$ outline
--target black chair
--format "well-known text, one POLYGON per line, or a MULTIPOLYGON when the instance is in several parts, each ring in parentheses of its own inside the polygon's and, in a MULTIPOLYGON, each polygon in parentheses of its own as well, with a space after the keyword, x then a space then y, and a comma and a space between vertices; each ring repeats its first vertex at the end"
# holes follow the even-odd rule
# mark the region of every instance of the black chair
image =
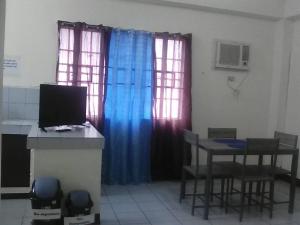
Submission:
MULTIPOLYGON (((281 146, 287 148, 293 148, 291 149, 297 148, 297 146, 298 136, 296 135, 275 131, 274 133, 274 137, 275 139, 279 139, 279 146, 281 146)), ((285 175, 291 175, 291 170, 284 169, 276 166, 274 172, 275 176, 277 177, 285 175)), ((251 204, 251 200, 252 186, 249 186, 249 194, 250 196, 248 197, 249 205, 251 204)), ((274 200, 273 202, 282 204, 283 203, 289 203, 289 200, 283 201, 278 201, 274 200)), ((258 196, 260 193, 260 183, 258 183, 256 193, 258 196)), ((264 171, 265 170, 269 170, 270 168, 270 166, 266 165, 268 166, 263 166, 264 171)), ((262 156, 260 160, 261 162, 262 160, 262 156)))
MULTIPOLYGON (((202 194, 197 193, 197 186, 200 179, 207 179, 207 166, 199 164, 199 135, 187 130, 184 130, 184 149, 183 154, 184 152, 183 160, 182 177, 180 193, 180 202, 187 196, 192 196, 192 215, 194 215, 195 208, 202 208, 202 205, 196 205, 196 198, 199 197, 200 198, 204 196, 203 192, 202 194), (196 152, 195 157, 196 155, 196 165, 187 165, 187 156, 186 152, 190 147, 194 148, 196 152), (193 193, 186 194, 186 180, 188 173, 194 180, 193 193)), ((221 192, 215 195, 220 197, 221 202, 220 206, 223 206, 224 202, 224 195, 225 179, 233 177, 230 175, 231 170, 227 170, 217 165, 212 165, 212 179, 221 179, 221 192)))
MULTIPOLYGON (((274 138, 279 139, 279 146, 281 146, 285 148, 293 148, 291 149, 297 148, 298 136, 296 135, 275 131, 274 134, 274 138)), ((278 177, 286 175, 291 175, 291 168, 290 170, 275 166, 274 173, 276 177, 278 177)), ((285 203, 289 203, 289 200, 281 201, 283 200, 279 201, 274 200, 274 203, 281 203, 279 204, 285 203)), ((264 169, 268 170, 271 169, 267 166, 266 165, 264 169)))
MULTIPOLYGON (((274 138, 279 139, 279 145, 283 147, 292 148, 297 148, 298 136, 296 135, 285 133, 277 131, 275 131, 274 134, 274 138)), ((291 170, 287 170, 280 167, 276 167, 275 170, 275 174, 278 175, 289 175, 291 174, 291 170)))
POLYGON ((226 138, 231 139, 236 139, 237 133, 237 129, 235 128, 208 128, 208 138, 211 139, 215 138, 216 139, 226 138))
MULTIPOLYGON (((233 176, 241 181, 240 198, 240 205, 236 206, 240 208, 240 221, 242 221, 244 211, 246 194, 247 195, 250 193, 246 193, 246 185, 249 184, 249 190, 251 190, 250 183, 252 187, 252 183, 262 183, 260 191, 260 202, 259 202, 261 213, 263 210, 263 208, 268 208, 270 213, 270 218, 272 218, 274 198, 274 193, 275 171, 277 160, 277 153, 279 145, 279 139, 271 139, 254 138, 250 139, 247 139, 247 146, 244 152, 243 158, 242 171, 232 171, 233 176), (270 155, 271 157, 267 166, 260 163, 257 165, 249 165, 247 162, 247 157, 252 154, 260 155, 262 157, 266 155, 270 155), (265 191, 266 183, 269 183, 269 193, 265 191), (267 193, 269 194, 268 201, 270 202, 266 203, 264 201, 267 193)), ((229 185, 227 182, 226 201, 226 213, 228 210, 229 204, 228 199, 229 201, 229 185)), ((247 197, 251 199, 251 195, 247 197)), ((236 208, 234 205, 230 207, 236 208)))
MULTIPOLYGON (((208 138, 211 139, 236 139, 237 135, 237 129, 235 128, 208 128, 208 138)), ((226 169, 230 168, 231 169, 240 169, 241 165, 240 163, 236 162, 236 156, 234 155, 232 161, 219 161, 213 162, 221 166, 226 169)), ((233 193, 234 181, 233 177, 230 182, 231 182, 231 186, 230 191, 231 195, 233 193)), ((213 189, 214 184, 212 181, 212 191, 213 189)))

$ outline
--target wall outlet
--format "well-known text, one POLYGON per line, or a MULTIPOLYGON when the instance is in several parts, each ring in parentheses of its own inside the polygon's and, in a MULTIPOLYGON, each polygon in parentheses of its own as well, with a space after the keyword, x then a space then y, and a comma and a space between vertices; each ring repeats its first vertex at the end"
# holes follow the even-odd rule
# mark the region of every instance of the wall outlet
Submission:
POLYGON ((235 81, 235 77, 233 76, 228 76, 227 79, 228 81, 233 82, 235 81))

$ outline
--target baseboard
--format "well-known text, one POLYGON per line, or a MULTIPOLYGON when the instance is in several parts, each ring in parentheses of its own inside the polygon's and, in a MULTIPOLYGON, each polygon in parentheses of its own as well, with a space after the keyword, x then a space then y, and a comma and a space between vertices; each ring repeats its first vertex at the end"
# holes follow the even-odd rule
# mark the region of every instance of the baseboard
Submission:
MULTIPOLYGON (((289 183, 291 183, 291 176, 286 174, 282 175, 277 175, 277 179, 279 179, 289 183)), ((296 186, 299 186, 300 188, 300 179, 296 178, 296 186)))
POLYGON ((30 194, 28 193, 7 193, 5 194, 1 194, 1 199, 28 199, 30 198, 30 194))

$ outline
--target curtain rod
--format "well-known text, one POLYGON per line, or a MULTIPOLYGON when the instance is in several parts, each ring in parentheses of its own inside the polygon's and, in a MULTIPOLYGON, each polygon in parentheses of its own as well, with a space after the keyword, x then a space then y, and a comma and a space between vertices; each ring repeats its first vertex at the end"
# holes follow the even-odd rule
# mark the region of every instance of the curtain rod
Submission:
POLYGON ((92 25, 82 22, 72 22, 62 21, 58 21, 57 23, 63 26, 71 26, 69 27, 84 26, 86 28, 92 28, 96 29, 94 28, 98 29, 101 28, 101 29, 105 28, 103 29, 111 29, 111 27, 105 26, 101 24, 99 25, 92 25))
MULTIPOLYGON (((74 22, 62 21, 58 21, 58 24, 60 24, 63 26, 77 27, 76 26, 76 25, 80 26, 84 25, 87 28, 100 29, 98 28, 105 29, 114 29, 111 27, 102 25, 92 25, 82 22, 74 22)), ((160 32, 155 32, 143 31, 149 33, 150 33, 154 35, 160 36, 169 35, 167 36, 177 37, 184 36, 189 37, 193 35, 190 33, 184 34, 178 33, 160 32)), ((123 30, 133 31, 136 29, 130 29, 118 28, 114 28, 116 29, 123 30)))

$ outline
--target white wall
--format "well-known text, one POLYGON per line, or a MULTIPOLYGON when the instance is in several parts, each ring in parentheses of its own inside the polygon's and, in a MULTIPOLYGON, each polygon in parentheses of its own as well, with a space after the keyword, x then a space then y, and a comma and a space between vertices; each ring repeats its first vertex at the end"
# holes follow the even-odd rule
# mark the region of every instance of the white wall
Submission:
POLYGON ((300 1, 298 0, 286 0, 285 11, 284 15, 286 16, 284 17, 298 17, 300 13, 300 1))
POLYGON ((284 131, 285 127, 286 109, 288 94, 289 79, 290 65, 291 52, 293 45, 293 34, 294 26, 293 22, 287 19, 283 19, 276 24, 274 49, 273 60, 273 73, 271 94, 271 98, 269 116, 269 136, 272 137, 275 130, 279 130, 284 131))
MULTIPOLYGON (((270 106, 269 135, 271 136, 275 129, 298 135, 300 135, 300 113, 299 115, 300 108, 299 104, 300 94, 300 79, 299 75, 300 69, 299 61, 300 53, 300 0, 286 0, 285 11, 285 20, 280 21, 277 25, 277 29, 275 41, 274 58, 274 71, 272 83, 272 100, 270 106)), ((287 157, 280 157, 281 165, 285 168, 289 169, 291 166, 291 157, 285 156, 287 157)), ((300 173, 300 167, 298 170, 298 178, 300 173)))
MULTIPOLYGON (((3 60, 4 48, 5 24, 5 0, 0 0, 0 99, 2 99, 2 89, 3 73, 2 64, 3 60)), ((0 121, 1 119, 1 114, 2 110, 1 109, 1 104, 0 107, 0 121)))
MULTIPOLYGON (((3 87, 2 89, 3 73, 2 66, 4 50, 4 42, 5 24, 5 0, 0 0, 0 99, 2 99, 2 93, 3 87)), ((0 136, 0 169, 1 167, 1 150, 2 152, 1 145, 1 135, 0 136)), ((0 103, 0 121, 2 121, 2 107, 0 103)), ((0 174, 0 193, 1 191, 1 172, 0 174)), ((2 127, 0 123, 0 130, 2 130, 2 127)), ((0 131, 0 135, 1 133, 0 131)))
MULTIPOLYGON (((2 67, 3 63, 4 45, 5 29, 5 8, 6 10, 5 3, 7 1, 3 0, 0 0, 0 99, 2 99, 2 93, 3 71, 2 67)), ((2 111, 1 108, 1 104, 0 107, 0 122, 2 117, 1 115, 2 111)), ((0 125, 1 127, 1 123, 0 125)), ((1 140, 1 136, 0 139, 1 140)), ((1 141, 0 142, 1 144, 1 141)))
POLYGON ((55 77, 57 38, 57 20, 78 21, 84 21, 91 24, 103 24, 116 27, 142 29, 152 31, 164 31, 188 33, 193 32, 193 122, 194 130, 200 133, 204 138, 207 134, 207 127, 238 127, 239 137, 263 136, 267 135, 268 118, 272 73, 272 61, 274 38, 275 22, 219 14, 215 14, 183 9, 141 4, 131 2, 103 1, 93 0, 88 1, 76 0, 32 0, 28 1, 10 0, 7 4, 7 22, 5 54, 20 56, 22 61, 22 70, 19 76, 5 75, 4 80, 5 85, 22 86, 35 86, 45 82, 55 82, 55 77), (227 75, 235 75, 238 81, 248 74, 242 72, 218 71, 211 68, 214 55, 214 39, 222 39, 244 41, 251 44, 251 55, 250 70, 248 78, 243 84, 239 98, 234 97, 231 91, 226 85, 227 75))
MULTIPOLYGON (((300 57, 300 21, 298 20, 293 23, 294 32, 293 37, 293 42, 291 54, 291 65, 289 77, 288 95, 286 112, 285 123, 285 130, 288 132, 293 133, 300 136, 300 79, 299 75, 300 69, 299 61, 300 57)), ((286 166, 290 165, 290 160, 286 161, 286 166)))
POLYGON ((277 19, 282 18, 284 14, 285 4, 286 0, 122 0, 125 1, 131 1, 142 2, 174 6, 190 8, 202 10, 218 11, 219 12, 237 14, 248 16, 257 17, 262 17, 272 19, 277 19))

